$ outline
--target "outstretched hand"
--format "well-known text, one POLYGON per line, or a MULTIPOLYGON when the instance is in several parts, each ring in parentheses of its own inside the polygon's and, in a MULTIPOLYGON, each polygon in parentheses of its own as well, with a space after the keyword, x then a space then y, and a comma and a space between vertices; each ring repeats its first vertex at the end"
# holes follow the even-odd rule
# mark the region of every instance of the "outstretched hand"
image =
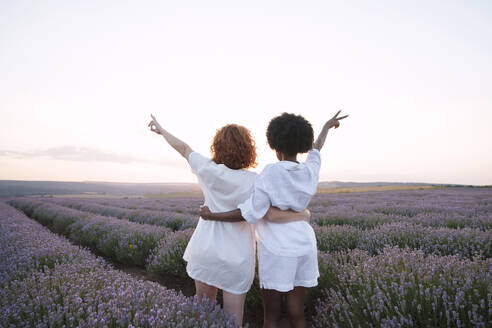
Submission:
POLYGON ((327 121, 323 127, 323 128, 315 142, 313 144, 313 149, 321 150, 324 144, 328 131, 333 127, 338 128, 340 125, 340 120, 344 119, 350 115, 341 116, 343 117, 338 117, 339 113, 340 114, 341 110, 339 110, 331 119, 327 121))
POLYGON ((329 129, 330 128, 334 127, 337 128, 340 126, 340 120, 344 119, 350 115, 341 116, 343 117, 338 117, 339 113, 340 115, 341 110, 340 110, 326 123, 329 129))
POLYGON ((161 130, 162 128, 154 116, 151 114, 152 119, 148 125, 148 126, 152 132, 154 132, 158 134, 161 134, 161 130))

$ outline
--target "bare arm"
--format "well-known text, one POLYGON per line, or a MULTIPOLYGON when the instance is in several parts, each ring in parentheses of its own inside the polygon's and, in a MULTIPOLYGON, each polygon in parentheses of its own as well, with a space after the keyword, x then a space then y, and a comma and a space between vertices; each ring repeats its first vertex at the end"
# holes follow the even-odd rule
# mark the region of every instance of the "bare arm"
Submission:
POLYGON ((152 132, 162 135, 169 144, 171 146, 178 152, 187 160, 192 151, 191 147, 187 144, 173 135, 163 128, 161 126, 158 122, 153 115, 151 115, 152 119, 148 126, 150 127, 152 132))
POLYGON ((337 116, 340 114, 341 111, 342 110, 338 111, 336 115, 324 124, 323 128, 315 142, 313 144, 313 149, 321 150, 324 144, 329 129, 333 128, 338 128, 340 124, 340 122, 339 121, 349 116, 347 115, 340 117, 337 116))
POLYGON ((280 223, 285 223, 297 221, 304 221, 309 222, 311 215, 310 210, 306 209, 301 212, 297 212, 290 210, 281 210, 275 207, 271 207, 267 213, 264 218, 265 219, 271 222, 280 223))
POLYGON ((212 221, 231 222, 239 222, 244 221, 246 220, 242 217, 241 210, 237 209, 231 211, 218 213, 212 213, 208 207, 206 206, 201 206, 200 209, 200 215, 203 219, 212 221))
MULTIPOLYGON (((287 223, 297 221, 305 221, 309 222, 311 216, 310 211, 306 209, 301 212, 297 212, 290 210, 281 210, 275 207, 271 207, 267 213, 264 218, 270 222, 283 223, 287 223)), ((240 222, 245 221, 239 208, 228 212, 212 213, 207 206, 200 206, 200 215, 203 219, 211 221, 230 222, 240 222)))

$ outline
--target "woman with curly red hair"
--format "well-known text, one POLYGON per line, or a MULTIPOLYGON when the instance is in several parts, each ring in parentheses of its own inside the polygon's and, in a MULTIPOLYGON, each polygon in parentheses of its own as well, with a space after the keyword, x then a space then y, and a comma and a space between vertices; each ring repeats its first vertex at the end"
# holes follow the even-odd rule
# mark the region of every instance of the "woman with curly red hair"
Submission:
MULTIPOLYGON (((187 262, 187 273, 195 281, 196 293, 199 298, 206 297, 215 301, 218 289, 223 289, 224 310, 236 318, 237 324, 242 325, 245 297, 253 281, 255 270, 255 254, 256 244, 253 226, 246 221, 234 223, 206 221, 200 218, 196 228, 188 244, 183 257, 187 262)), ((230 124, 218 129, 210 147, 212 158, 208 158, 194 151, 184 142, 174 136, 160 126, 153 115, 149 126, 153 132, 162 135, 171 146, 187 159, 192 171, 197 177, 205 198, 204 204, 214 212, 223 212, 232 210, 248 199, 252 192, 257 174, 246 169, 256 166, 256 144, 249 130, 240 125, 230 124)), ((265 217, 269 221, 286 222, 310 219, 308 212, 299 213, 291 211, 282 211, 272 208, 265 217)))
POLYGON ((217 130, 211 146, 210 148, 214 162, 218 164, 223 164, 232 169, 245 169, 256 166, 256 147, 255 142, 251 135, 250 131, 244 127, 234 124, 229 124, 217 130))

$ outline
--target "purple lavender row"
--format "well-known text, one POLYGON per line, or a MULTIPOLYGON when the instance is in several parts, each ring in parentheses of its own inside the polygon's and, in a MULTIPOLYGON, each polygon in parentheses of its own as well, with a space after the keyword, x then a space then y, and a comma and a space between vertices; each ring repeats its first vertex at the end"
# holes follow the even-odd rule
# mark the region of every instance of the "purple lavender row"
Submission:
POLYGON ((188 277, 186 270, 186 263, 183 258, 184 252, 193 232, 193 229, 189 229, 182 231, 178 231, 168 234, 160 240, 157 247, 153 249, 147 260, 146 270, 164 276, 171 275, 183 277, 188 277))
POLYGON ((128 220, 134 222, 162 226, 172 229, 173 231, 191 228, 196 226, 198 219, 198 215, 184 214, 169 210, 161 210, 131 209, 113 206, 99 204, 89 199, 61 199, 51 198, 45 200, 56 204, 69 207, 80 210, 107 216, 128 220))
MULTIPOLYGON (((409 222, 426 226, 456 228, 470 227, 485 230, 492 228, 492 188, 442 188, 433 190, 393 191, 334 194, 319 194, 314 197, 309 207, 313 215, 313 222, 322 225, 354 225, 365 229, 392 222, 409 222)), ((181 199, 169 198, 162 199, 140 198, 117 199, 83 198, 75 201, 85 204, 96 204, 114 207, 118 207, 141 211, 149 209, 165 212, 167 217, 180 219, 183 213, 192 223, 185 225, 180 229, 191 227, 196 224, 198 206, 203 202, 200 198, 185 198, 181 199)), ((155 217, 155 213, 143 213, 137 220, 147 220, 143 223, 160 224, 166 222, 166 218, 159 218, 151 223, 151 218, 155 217)), ((115 209, 108 209, 111 216, 116 216, 115 209)), ((172 219, 169 227, 178 230, 175 224, 172 219)), ((128 213, 122 213, 120 217, 127 217, 128 213)), ((56 201, 73 201, 56 199, 56 201)))
POLYGON ((120 271, 113 269, 104 261, 86 250, 71 244, 64 238, 53 234, 18 211, 4 203, 0 203, 0 322, 2 327, 170 327, 236 327, 233 320, 224 313, 218 305, 185 297, 156 283, 138 280, 120 271))
POLYGON ((391 222, 409 222, 428 226, 439 227, 458 228, 469 227, 483 230, 492 229, 492 188, 443 188, 432 190, 397 191, 371 192, 340 194, 319 194, 314 197, 309 206, 313 217, 313 221, 321 225, 354 225, 365 229, 391 222))
POLYGON ((199 215, 199 206, 203 204, 203 197, 182 197, 178 198, 103 198, 94 198, 89 200, 83 199, 97 204, 132 209, 144 209, 158 211, 174 212, 188 214, 198 217, 199 215))
POLYGON ((144 266, 151 251, 158 245, 158 241, 171 231, 164 227, 136 223, 110 217, 97 215, 45 202, 40 202, 29 199, 15 199, 10 201, 10 204, 23 211, 27 215, 54 231, 67 237, 76 243, 90 248, 122 263, 144 266))
POLYGON ((314 320, 314 327, 488 327, 492 327, 492 259, 481 259, 477 257, 471 260, 453 256, 426 255, 422 250, 415 251, 393 247, 386 247, 377 256, 372 256, 367 252, 359 249, 338 253, 325 253, 319 255, 321 276, 320 285, 324 290, 314 320))
POLYGON ((482 231, 478 229, 466 228, 460 229, 436 228, 403 222, 395 222, 381 225, 369 230, 349 225, 337 226, 314 226, 319 251, 341 251, 351 249, 359 249, 368 251, 372 254, 375 254, 387 245, 397 246, 401 248, 422 249, 426 254, 449 255, 459 255, 463 257, 471 258, 478 254, 485 258, 492 258, 492 233, 488 231, 482 231))
POLYGON ((67 243, 66 239, 62 237, 52 233, 38 223, 28 218, 19 211, 8 205, 0 201, 0 261, 2 264, 0 267, 0 285, 3 286, 14 280, 22 280, 33 271, 42 271, 46 267, 52 269, 55 265, 69 262, 73 263, 85 257, 87 252, 79 247, 67 243))
POLYGON ((164 276, 171 275, 176 275, 187 278, 186 264, 182 257, 187 244, 193 233, 192 229, 173 232, 163 227, 141 224, 73 209, 48 202, 38 202, 31 199, 13 199, 10 204, 22 210, 29 216, 56 232, 64 235, 77 244, 85 246, 110 258, 122 263, 140 266, 145 266, 147 270, 164 276))

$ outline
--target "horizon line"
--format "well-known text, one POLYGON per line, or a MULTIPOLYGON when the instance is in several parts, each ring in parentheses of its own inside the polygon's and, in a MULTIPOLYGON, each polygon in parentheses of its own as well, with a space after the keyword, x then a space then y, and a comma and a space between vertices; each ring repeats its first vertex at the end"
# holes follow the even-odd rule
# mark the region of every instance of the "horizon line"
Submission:
MULTIPOLYGON (((136 182, 114 181, 86 180, 75 181, 65 180, 28 180, 6 179, 0 179, 0 182, 44 182, 79 183, 102 183, 127 184, 163 184, 174 185, 178 184, 185 185, 199 185, 199 182, 136 182)), ((459 183, 439 182, 435 183, 429 182, 421 182, 387 181, 368 181, 364 182, 354 181, 328 180, 320 181, 319 180, 318 184, 323 183, 346 183, 369 184, 375 184, 379 183, 384 184, 402 184, 425 185, 455 186, 489 187, 492 187, 492 184, 465 184, 459 183)))

